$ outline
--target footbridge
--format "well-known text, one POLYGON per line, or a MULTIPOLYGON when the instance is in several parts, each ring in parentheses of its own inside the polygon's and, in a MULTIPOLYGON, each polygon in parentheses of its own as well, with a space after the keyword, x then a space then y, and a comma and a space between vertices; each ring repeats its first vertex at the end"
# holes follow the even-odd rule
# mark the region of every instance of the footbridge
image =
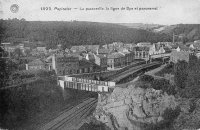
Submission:
POLYGON ((153 63, 146 64, 142 64, 142 65, 131 68, 121 73, 119 73, 115 75, 108 78, 107 81, 117 82, 116 83, 116 84, 129 82, 131 80, 135 77, 137 77, 137 76, 142 74, 145 73, 145 72, 160 66, 161 65, 163 64, 160 62, 151 62, 153 63))
POLYGON ((161 53, 163 54, 158 54, 150 55, 149 58, 150 62, 151 62, 156 59, 162 59, 162 62, 166 62, 166 59, 169 60, 171 55, 171 53, 161 53))

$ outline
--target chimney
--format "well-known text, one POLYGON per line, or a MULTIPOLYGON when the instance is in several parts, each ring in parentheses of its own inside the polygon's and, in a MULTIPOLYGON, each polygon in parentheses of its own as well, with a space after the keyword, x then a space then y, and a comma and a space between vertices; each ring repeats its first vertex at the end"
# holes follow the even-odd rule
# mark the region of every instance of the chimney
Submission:
POLYGON ((28 70, 28 64, 26 64, 26 70, 28 70))
POLYGON ((97 55, 99 55, 99 47, 97 50, 97 55))
POLYGON ((89 60, 89 54, 87 52, 86 56, 86 59, 89 60))
POLYGON ((53 53, 52 58, 52 69, 55 70, 55 71, 57 75, 56 62, 55 53, 54 55, 53 53))

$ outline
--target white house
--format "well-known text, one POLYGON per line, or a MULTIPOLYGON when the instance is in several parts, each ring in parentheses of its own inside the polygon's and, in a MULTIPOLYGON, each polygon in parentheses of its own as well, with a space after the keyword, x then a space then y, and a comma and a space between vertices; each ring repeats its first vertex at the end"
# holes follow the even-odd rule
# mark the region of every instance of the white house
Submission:
POLYGON ((163 46, 159 46, 161 45, 159 43, 158 45, 154 43, 150 48, 149 51, 149 55, 153 55, 165 53, 165 50, 163 46))

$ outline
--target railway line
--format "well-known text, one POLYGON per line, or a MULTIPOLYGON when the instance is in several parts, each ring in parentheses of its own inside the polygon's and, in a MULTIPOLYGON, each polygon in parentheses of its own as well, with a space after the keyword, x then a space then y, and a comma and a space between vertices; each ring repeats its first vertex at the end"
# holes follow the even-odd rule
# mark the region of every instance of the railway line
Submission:
MULTIPOLYGON (((74 107, 75 106, 91 98, 89 97, 87 97, 81 100, 78 100, 78 102, 74 102, 66 105, 66 106, 61 109, 55 111, 49 115, 48 116, 47 118, 45 115, 45 119, 42 120, 44 121, 37 123, 37 125, 33 127, 36 129, 38 129, 42 126, 43 126, 51 120, 52 120, 58 117, 64 113, 68 111, 74 107)), ((29 122, 37 122, 38 118, 39 118, 41 117, 37 117, 33 119, 29 122)))
POLYGON ((92 110, 94 110, 96 105, 95 104, 97 103, 97 99, 93 98, 90 98, 83 101, 83 102, 78 105, 77 105, 72 108, 71 107, 67 109, 62 111, 58 116, 51 121, 39 128, 41 130, 54 130, 59 129, 59 130, 63 129, 63 130, 67 128, 69 129, 69 127, 76 126, 78 122, 81 122, 84 118, 88 116, 92 110))

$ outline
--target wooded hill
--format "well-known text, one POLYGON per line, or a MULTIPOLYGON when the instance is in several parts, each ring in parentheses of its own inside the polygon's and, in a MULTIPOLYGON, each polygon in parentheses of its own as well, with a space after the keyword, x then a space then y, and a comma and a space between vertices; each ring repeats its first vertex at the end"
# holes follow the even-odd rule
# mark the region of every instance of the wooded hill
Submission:
POLYGON ((200 24, 179 24, 175 25, 167 26, 163 29, 165 30, 163 30, 158 33, 172 34, 174 32, 175 35, 179 35, 183 37, 183 39, 182 40, 186 42, 189 41, 199 40, 200 38, 200 24))
POLYGON ((127 26, 117 24, 103 23, 89 22, 73 21, 69 22, 61 21, 53 21, 49 22, 45 21, 25 21, 25 19, 17 20, 19 19, 14 19, 10 20, 0 20, 0 42, 19 42, 25 40, 32 42, 36 42, 40 41, 44 43, 49 48, 54 48, 58 44, 62 44, 64 48, 73 45, 82 45, 87 44, 92 45, 96 44, 100 45, 107 44, 114 42, 134 43, 141 42, 149 42, 168 41, 172 41, 172 37, 173 31, 177 35, 181 34, 185 37, 182 39, 178 39, 179 41, 183 40, 185 42, 189 41, 193 41, 200 38, 200 24, 194 25, 189 25, 185 24, 166 26, 163 31, 156 32, 150 31, 148 28, 147 30, 140 28, 131 28, 127 26))
POLYGON ((24 40, 28 40, 32 42, 42 41, 50 48, 54 48, 57 44, 61 44, 67 47, 73 45, 90 44, 88 45, 96 44, 100 44, 100 45, 108 43, 108 44, 114 42, 119 41, 129 43, 146 42, 171 41, 171 37, 165 34, 160 34, 141 29, 129 28, 121 25, 105 23, 85 22, 76 22, 78 21, 69 22, 55 21, 49 22, 33 21, 29 21, 14 19, 11 20, 0 20, 2 42, 15 42, 24 40))

